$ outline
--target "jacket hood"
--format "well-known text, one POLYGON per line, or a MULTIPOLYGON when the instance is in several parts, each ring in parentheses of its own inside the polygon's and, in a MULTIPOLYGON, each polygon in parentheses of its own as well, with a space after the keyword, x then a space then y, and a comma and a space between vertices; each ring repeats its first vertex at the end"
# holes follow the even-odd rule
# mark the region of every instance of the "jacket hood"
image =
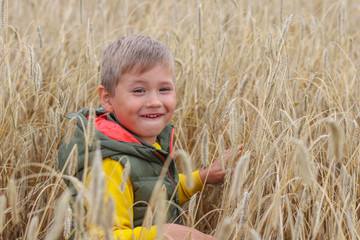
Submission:
MULTIPOLYGON (((168 124, 158 136, 157 141, 162 147, 163 150, 156 150, 156 148, 140 139, 126 129, 118 122, 113 114, 106 112, 103 108, 95 109, 95 135, 93 143, 88 146, 85 146, 85 134, 89 122, 88 120, 90 109, 83 109, 75 113, 68 115, 67 118, 77 118, 77 123, 76 128, 69 144, 66 144, 65 140, 63 139, 59 149, 58 161, 60 170, 63 170, 65 165, 70 166, 66 162, 74 146, 77 145, 78 153, 78 157, 77 168, 75 174, 77 178, 81 179, 86 161, 88 162, 87 166, 91 166, 95 150, 95 146, 94 142, 100 141, 102 158, 112 157, 120 155, 130 155, 149 161, 157 162, 161 165, 172 151, 173 126, 168 124), (86 147, 88 152, 87 157, 86 156, 86 147)), ((63 173, 68 174, 71 172, 66 166, 63 173)))

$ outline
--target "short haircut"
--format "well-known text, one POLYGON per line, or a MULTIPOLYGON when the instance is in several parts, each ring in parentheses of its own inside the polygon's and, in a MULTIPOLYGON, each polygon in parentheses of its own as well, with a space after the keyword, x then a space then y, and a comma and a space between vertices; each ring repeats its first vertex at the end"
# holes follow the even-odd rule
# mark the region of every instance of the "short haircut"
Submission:
POLYGON ((101 73, 101 85, 113 95, 115 91, 115 88, 120 80, 122 75, 131 71, 135 68, 138 73, 143 73, 149 70, 159 63, 168 69, 175 77, 174 59, 168 48, 156 40, 146 36, 138 35, 124 37, 110 44, 105 50, 103 54, 101 73))

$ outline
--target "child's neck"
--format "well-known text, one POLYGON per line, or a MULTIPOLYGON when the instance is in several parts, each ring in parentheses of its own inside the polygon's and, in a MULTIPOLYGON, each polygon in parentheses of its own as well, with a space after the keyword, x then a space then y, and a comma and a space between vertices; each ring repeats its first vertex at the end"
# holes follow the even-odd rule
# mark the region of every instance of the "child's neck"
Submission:
POLYGON ((138 138, 139 138, 143 141, 151 145, 154 145, 156 142, 156 137, 147 138, 145 137, 140 137, 136 135, 134 135, 138 138))

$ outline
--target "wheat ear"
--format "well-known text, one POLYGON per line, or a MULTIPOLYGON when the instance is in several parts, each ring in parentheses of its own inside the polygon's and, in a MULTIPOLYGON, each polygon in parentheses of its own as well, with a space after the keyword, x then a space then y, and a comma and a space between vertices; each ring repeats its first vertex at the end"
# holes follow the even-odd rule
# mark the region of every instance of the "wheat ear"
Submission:
POLYGON ((66 133, 65 138, 65 142, 67 146, 71 141, 74 135, 77 125, 77 120, 74 116, 74 118, 71 118, 68 124, 66 133))
POLYGON ((37 31, 39 39, 39 47, 42 48, 43 48, 43 44, 42 33, 40 26, 38 24, 37 29, 37 31))
POLYGON ((202 164, 205 168, 206 167, 209 165, 209 134, 206 123, 203 128, 203 132, 201 142, 201 156, 202 164))
POLYGON ((38 230, 39 220, 38 216, 34 216, 31 220, 30 222, 27 238, 27 240, 37 240, 38 230))
POLYGON ((337 161, 340 161, 343 155, 343 148, 344 134, 338 123, 334 120, 329 120, 328 122, 328 126, 330 130, 330 139, 331 147, 333 148, 332 151, 337 161))
POLYGON ((235 167, 235 169, 233 175, 233 180, 231 185, 230 198, 231 201, 235 201, 238 195, 241 191, 241 189, 243 185, 243 180, 245 176, 245 173, 247 170, 250 157, 250 155, 247 151, 244 155, 242 155, 235 167))
POLYGON ((167 200, 166 188, 165 185, 163 185, 160 192, 159 193, 158 198, 156 202, 155 220, 155 224, 157 227, 157 238, 160 240, 164 239, 163 232, 163 227, 166 222, 167 218, 167 213, 166 208, 167 208, 166 204, 167 200))
POLYGON ((18 195, 16 185, 16 180, 12 178, 9 180, 8 185, 9 196, 8 194, 9 199, 9 203, 11 210, 11 215, 13 223, 16 224, 20 221, 18 208, 17 207, 18 195))
POLYGON ((0 198, 0 229, 3 229, 4 228, 5 218, 5 213, 7 201, 6 202, 6 197, 3 195, 1 195, 0 198))
POLYGON ((2 24, 1 28, 3 31, 6 27, 7 23, 7 10, 8 4, 7 0, 1 0, 1 26, 2 24))
POLYGON ((68 166, 66 169, 67 169, 67 174, 71 175, 72 177, 77 172, 78 160, 78 148, 77 144, 75 144, 72 149, 66 162, 67 162, 68 166))
POLYGON ((229 240, 233 231, 234 227, 234 225, 232 220, 233 219, 229 217, 225 217, 220 226, 216 239, 227 240, 229 240))
POLYGON ((70 235, 71 231, 72 221, 73 217, 73 213, 71 208, 69 204, 66 209, 66 212, 64 220, 64 228, 63 235, 65 239, 68 239, 70 235))
POLYGON ((311 162, 308 149, 305 146, 301 140, 297 139, 293 139, 293 143, 294 142, 296 146, 296 150, 295 157, 298 167, 299 172, 303 182, 306 185, 310 185, 313 181, 312 165, 311 162))
POLYGON ((131 168, 130 164, 129 160, 128 160, 125 165, 123 172, 123 175, 121 185, 120 183, 120 188, 122 192, 125 190, 127 180, 128 180, 130 172, 130 166, 131 168))
POLYGON ((104 230, 104 240, 109 240, 113 239, 112 237, 112 233, 114 224, 115 210, 116 212, 114 198, 110 195, 105 205, 105 213, 102 218, 102 226, 104 230))
POLYGON ((100 141, 96 145, 96 149, 94 155, 91 177, 89 186, 91 198, 90 199, 90 212, 91 214, 90 221, 98 226, 101 225, 101 217, 103 210, 104 203, 105 185, 105 178, 102 166, 102 157, 100 147, 100 141))
POLYGON ((50 228, 46 235, 45 240, 54 240, 59 239, 61 233, 64 225, 63 225, 66 215, 66 209, 67 209, 69 205, 70 193, 69 191, 65 191, 62 195, 58 201, 56 206, 54 215, 55 217, 53 223, 50 228))
POLYGON ((218 137, 218 148, 219 156, 221 160, 222 171, 223 169, 225 172, 226 168, 225 151, 225 145, 223 137, 223 134, 219 134, 218 137))

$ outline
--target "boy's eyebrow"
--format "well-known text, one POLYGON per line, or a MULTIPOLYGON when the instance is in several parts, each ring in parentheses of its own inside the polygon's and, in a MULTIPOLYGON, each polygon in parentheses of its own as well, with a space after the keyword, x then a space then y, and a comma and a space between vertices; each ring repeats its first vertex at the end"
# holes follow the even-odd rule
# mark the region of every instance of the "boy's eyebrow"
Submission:
POLYGON ((136 79, 135 82, 134 80, 132 85, 139 83, 144 83, 147 81, 140 79, 136 79))
MULTIPOLYGON (((141 79, 138 79, 134 80, 132 84, 130 85, 140 84, 138 83, 142 84, 146 84, 149 82, 146 80, 144 80, 140 78, 141 79)), ((162 84, 167 84, 172 82, 174 80, 172 79, 166 79, 168 80, 163 80, 158 83, 162 84), (168 81, 169 80, 171 81, 168 81)))

